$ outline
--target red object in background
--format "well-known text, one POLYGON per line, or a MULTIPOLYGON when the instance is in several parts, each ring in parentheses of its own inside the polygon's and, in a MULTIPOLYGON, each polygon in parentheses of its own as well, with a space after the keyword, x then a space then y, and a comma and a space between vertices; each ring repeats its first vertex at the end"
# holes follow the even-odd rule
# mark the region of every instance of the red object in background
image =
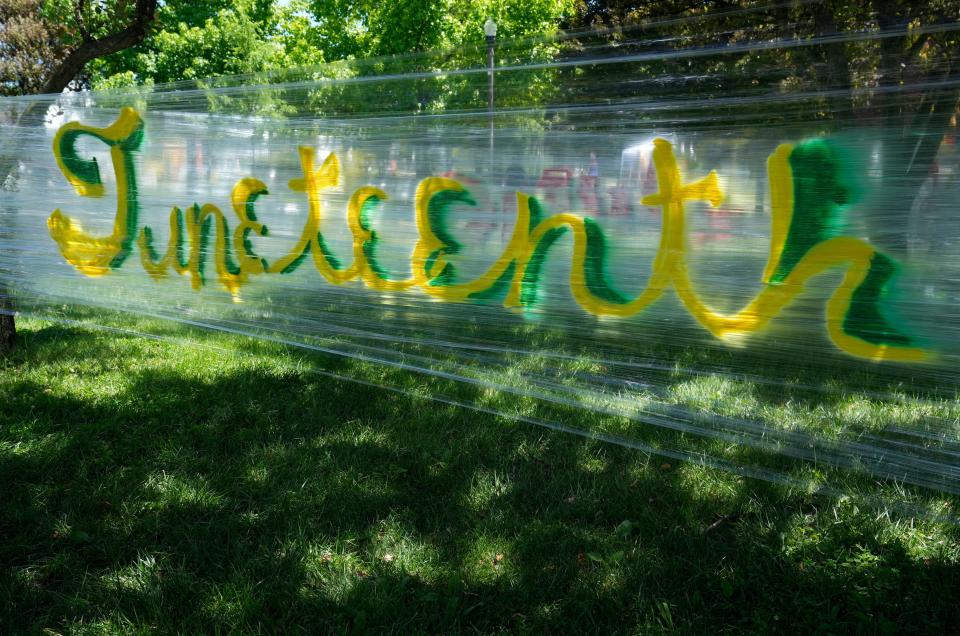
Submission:
POLYGON ((577 192, 583 206, 584 211, 591 214, 598 214, 599 211, 597 191, 597 187, 598 177, 586 175, 580 177, 577 189, 577 192))
POLYGON ((567 187, 572 177, 572 170, 565 168, 547 168, 543 170, 541 178, 537 183, 537 187, 550 188, 567 187))
POLYGON ((569 195, 568 190, 573 174, 572 170, 565 168, 545 168, 541 177, 536 186, 543 189, 545 193, 544 197, 549 206, 555 208, 559 202, 559 195, 562 194, 566 197, 566 203, 561 205, 564 209, 568 207, 569 203, 569 195))
MULTIPOLYGON (((477 219, 468 221, 464 227, 467 232, 482 236, 496 228, 497 224, 491 216, 490 220, 484 221, 477 219)), ((455 170, 451 170, 440 174, 439 176, 446 178, 455 180, 466 186, 479 186, 481 182, 472 178, 460 175, 455 170)), ((495 211, 491 211, 491 215, 495 214, 495 211)))
POLYGON ((634 202, 631 198, 633 194, 630 189, 619 185, 609 189, 608 191, 610 202, 610 215, 628 215, 634 210, 634 202))

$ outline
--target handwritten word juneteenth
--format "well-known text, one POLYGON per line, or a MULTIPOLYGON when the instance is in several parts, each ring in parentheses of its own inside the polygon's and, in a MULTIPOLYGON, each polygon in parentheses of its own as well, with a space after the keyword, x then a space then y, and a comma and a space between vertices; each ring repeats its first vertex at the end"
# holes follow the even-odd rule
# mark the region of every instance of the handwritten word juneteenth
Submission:
POLYGON ((804 290, 807 280, 831 268, 841 268, 845 275, 826 303, 826 329, 833 344, 851 355, 878 360, 920 361, 930 356, 884 317, 879 303, 898 265, 862 239, 837 235, 835 217, 848 201, 848 191, 840 179, 839 162, 827 141, 819 140, 779 145, 767 160, 772 203, 770 252, 762 276, 763 287, 742 310, 724 315, 709 307, 697 293, 688 271, 685 201, 705 201, 716 208, 723 198, 715 171, 689 184, 683 180, 670 142, 658 138, 654 143, 653 157, 659 192, 642 198, 642 204, 662 208, 661 238, 645 290, 631 298, 618 291, 606 276, 607 248, 602 228, 591 218, 568 213, 548 214, 536 198, 517 191, 517 220, 507 247, 485 273, 471 280, 462 280, 450 258, 463 246, 446 227, 453 205, 476 205, 469 192, 454 178, 430 177, 418 182, 414 205, 418 238, 411 257, 412 277, 396 280, 377 260, 379 237, 371 222, 379 203, 389 198, 382 189, 366 185, 352 192, 347 205, 347 221, 352 237, 352 263, 346 264, 333 253, 323 238, 321 192, 340 183, 340 164, 333 152, 317 168, 314 148, 298 148, 303 176, 289 181, 290 189, 307 196, 307 218, 300 237, 284 256, 272 262, 256 254, 252 239, 269 234, 254 210, 259 198, 268 194, 266 184, 252 176, 238 181, 231 191, 231 206, 237 222, 232 232, 226 214, 213 203, 172 209, 169 220, 170 241, 165 252, 158 253, 151 227, 138 227, 139 206, 134 155, 144 138, 144 122, 134 109, 124 108, 115 123, 102 129, 71 122, 59 128, 52 146, 59 167, 79 196, 99 197, 105 194, 96 159, 80 157, 75 147, 79 139, 90 136, 108 146, 118 191, 112 234, 94 237, 57 208, 48 219, 48 231, 65 259, 86 276, 103 276, 123 265, 137 245, 142 267, 153 279, 164 280, 172 272, 188 275, 195 290, 205 285, 206 261, 211 255, 218 282, 236 298, 250 277, 291 273, 309 260, 324 279, 337 286, 358 279, 371 289, 397 292, 415 288, 438 299, 453 302, 502 298, 505 308, 530 307, 537 303, 542 265, 551 248, 564 234, 572 234, 573 252, 569 283, 574 300, 582 309, 596 316, 628 317, 642 311, 672 287, 687 311, 718 339, 741 336, 761 330, 804 290))

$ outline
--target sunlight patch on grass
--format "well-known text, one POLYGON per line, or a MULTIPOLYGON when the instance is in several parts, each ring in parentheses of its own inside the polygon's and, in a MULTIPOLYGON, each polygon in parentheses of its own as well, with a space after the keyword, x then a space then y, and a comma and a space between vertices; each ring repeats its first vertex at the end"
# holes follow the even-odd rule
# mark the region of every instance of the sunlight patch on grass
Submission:
POLYGON ((744 486, 744 478, 735 474, 708 469, 703 466, 692 463, 675 463, 663 472, 674 472, 680 486, 692 493, 698 501, 716 511, 723 512, 740 494, 744 486))
POLYGON ((464 496, 465 503, 472 511, 488 513, 497 501, 510 493, 513 487, 512 481, 509 475, 498 471, 489 471, 481 469, 472 478, 469 489, 464 496))
POLYGON ((578 462, 578 468, 584 472, 590 474, 599 474, 603 472, 608 468, 609 464, 605 456, 600 452, 593 452, 589 453, 582 453, 578 462))
POLYGON ((225 499, 223 495, 215 491, 204 477, 200 475, 186 476, 168 473, 161 471, 148 476, 144 484, 146 498, 143 504, 144 509, 156 511, 170 509, 192 508, 197 509, 217 509, 224 505, 225 499))
POLYGON ((101 580, 102 584, 106 587, 115 586, 123 591, 131 592, 158 600, 162 593, 161 588, 162 570, 161 565, 155 556, 148 554, 141 554, 129 565, 114 572, 104 575, 101 580))
POLYGON ((370 567, 360 556, 351 542, 337 542, 333 544, 320 544, 312 543, 302 548, 300 559, 304 574, 304 584, 300 592, 308 596, 316 595, 339 604, 345 602, 354 588, 370 575, 370 567))
POLYGON ((504 537, 482 534, 475 538, 465 554, 464 563, 464 577, 467 582, 473 585, 506 584, 515 583, 518 575, 517 564, 514 557, 512 542, 504 537))
POLYGON ((429 543, 417 538, 408 526, 393 514, 379 523, 375 528, 371 527, 369 552, 374 558, 378 568, 382 569, 402 571, 409 576, 414 576, 421 580, 435 580, 440 576, 443 570, 442 560, 436 548, 429 543))
POLYGON ((678 382, 670 387, 669 394, 672 403, 694 408, 706 412, 732 417, 743 417, 750 416, 758 410, 759 404, 752 385, 749 383, 718 375, 705 375, 678 382))

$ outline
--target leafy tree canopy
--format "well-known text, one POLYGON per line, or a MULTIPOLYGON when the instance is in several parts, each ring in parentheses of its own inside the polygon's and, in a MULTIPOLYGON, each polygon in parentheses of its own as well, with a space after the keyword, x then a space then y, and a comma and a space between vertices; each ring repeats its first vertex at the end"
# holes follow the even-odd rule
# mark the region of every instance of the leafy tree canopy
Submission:
POLYGON ((47 92, 59 92, 73 82, 90 61, 134 46, 144 39, 155 18, 158 0, 0 0, 0 94, 17 94, 47 92))
MULTIPOLYGON (((153 32, 141 45, 95 62, 90 68, 90 83, 98 88, 137 84, 165 83, 221 75, 237 75, 282 67, 289 63, 282 39, 278 38, 281 23, 292 13, 287 9, 278 8, 273 0, 213 0, 201 3, 184 1, 168 2, 161 6, 153 32)), ((315 62, 320 58, 299 60, 306 63, 315 62)))
POLYGON ((90 81, 96 87, 113 87, 131 84, 160 83, 222 75, 234 75, 311 65, 352 58, 414 53, 437 49, 450 49, 483 42, 482 24, 490 16, 498 22, 500 37, 510 39, 554 33, 563 21, 573 17, 576 0, 405 0, 401 2, 382 2, 375 0, 215 0, 204 3, 169 1, 160 7, 154 31, 141 45, 91 64, 90 81))
POLYGON ((575 0, 406 0, 402 2, 381 2, 377 0, 308 0, 307 6, 315 21, 314 29, 326 43, 326 50, 336 58, 359 57, 398 54, 482 43, 484 36, 481 28, 487 17, 492 17, 498 24, 498 37, 509 39, 554 33, 562 21, 574 15, 575 0))

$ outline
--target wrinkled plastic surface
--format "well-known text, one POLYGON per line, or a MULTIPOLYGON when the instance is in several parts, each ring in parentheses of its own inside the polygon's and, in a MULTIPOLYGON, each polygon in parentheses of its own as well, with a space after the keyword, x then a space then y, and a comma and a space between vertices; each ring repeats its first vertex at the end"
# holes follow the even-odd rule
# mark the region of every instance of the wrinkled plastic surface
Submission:
POLYGON ((913 84, 785 87, 772 63, 795 49, 848 47, 879 40, 884 33, 851 34, 807 42, 749 36, 720 50, 705 38, 665 44, 638 30, 615 44, 600 35, 586 53, 561 55, 554 41, 524 59, 503 59, 495 75, 498 109, 485 111, 487 72, 481 66, 439 70, 430 55, 130 91, 3 100, 3 159, 14 167, 0 195, 0 293, 21 312, 51 316, 66 306, 118 310, 260 337, 383 364, 477 388, 446 399, 488 411, 487 390, 516 395, 515 408, 491 407, 496 412, 777 480, 779 457, 957 493, 960 444, 956 401, 960 283, 960 157, 955 116, 929 113, 931 100, 956 103, 957 79, 929 72, 913 84), (816 421, 816 404, 853 395, 887 408, 878 417, 854 413, 842 421, 816 421), (814 397, 798 404, 794 417, 766 416, 763 405, 788 387, 814 397), (539 410, 543 404, 562 405, 566 416, 539 410), (758 67, 736 68, 755 51, 758 67))

